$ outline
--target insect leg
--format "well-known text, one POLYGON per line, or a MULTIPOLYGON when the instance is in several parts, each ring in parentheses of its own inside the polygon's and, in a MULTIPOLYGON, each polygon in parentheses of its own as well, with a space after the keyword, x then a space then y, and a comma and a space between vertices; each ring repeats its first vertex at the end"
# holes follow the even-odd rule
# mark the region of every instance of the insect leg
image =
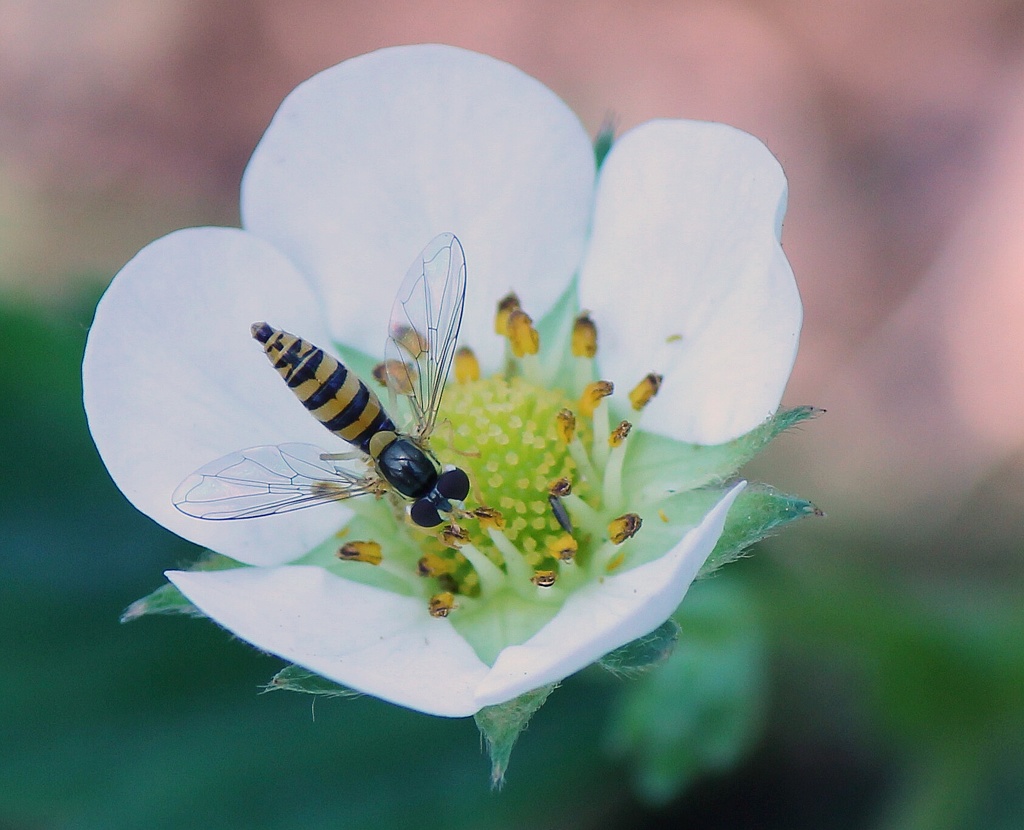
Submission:
POLYGON ((319 456, 320 460, 325 461, 345 461, 361 459, 365 459, 365 454, 358 451, 351 451, 353 452, 335 453, 321 453, 319 456))

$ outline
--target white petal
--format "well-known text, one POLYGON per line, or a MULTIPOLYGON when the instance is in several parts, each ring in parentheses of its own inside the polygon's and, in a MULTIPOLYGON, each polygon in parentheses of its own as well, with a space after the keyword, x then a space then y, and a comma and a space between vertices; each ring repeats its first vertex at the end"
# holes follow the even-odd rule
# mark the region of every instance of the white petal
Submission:
POLYGON ((499 703, 541 686, 561 680, 593 663, 607 653, 652 631, 664 622, 676 609, 696 575, 719 539, 729 509, 746 482, 741 482, 731 489, 696 527, 689 531, 673 549, 658 559, 622 574, 593 583, 574 593, 551 622, 524 644, 504 648, 484 681, 477 690, 477 702, 482 705, 499 703))
POLYGON ((749 431, 777 409, 796 354, 802 311, 793 275, 779 242, 786 199, 786 181, 778 162, 756 138, 728 126, 704 122, 663 121, 644 124, 618 139, 601 170, 591 246, 582 272, 581 297, 582 306, 591 310, 599 328, 601 372, 625 391, 651 370, 666 374, 662 391, 644 413, 644 428, 694 443, 719 444, 749 431))
POLYGON ((472 692, 488 670, 448 620, 430 617, 425 600, 403 596, 346 580, 317 567, 287 566, 274 568, 246 568, 213 572, 168 572, 167 577, 206 615, 248 642, 343 685, 393 703, 435 715, 454 717, 473 715, 479 708, 472 692))
POLYGON ((198 468, 233 451, 257 445, 304 441, 342 452, 344 446, 309 415, 273 369, 248 330, 253 321, 264 320, 318 342, 328 337, 317 311, 316 297, 287 260, 266 243, 241 231, 217 228, 195 228, 174 233, 147 246, 119 272, 97 307, 83 362, 84 401, 93 438, 114 481, 137 508, 174 532, 198 544, 251 564, 274 564, 295 558, 338 528, 349 511, 336 505, 267 519, 220 522, 203 521, 183 515, 170 502, 175 486, 198 468))
POLYGON ((440 232, 455 232, 466 250, 469 279, 462 342, 472 346, 487 366, 497 361, 502 346, 492 332, 496 299, 515 288, 530 313, 537 317, 555 301, 580 262, 592 205, 595 164, 591 144, 576 116, 546 87, 507 63, 453 47, 427 45, 390 48, 354 58, 313 77, 288 95, 253 155, 243 181, 243 226, 277 245, 316 281, 326 300, 332 330, 339 339, 374 355, 382 353, 390 306, 404 274, 424 245, 440 232))

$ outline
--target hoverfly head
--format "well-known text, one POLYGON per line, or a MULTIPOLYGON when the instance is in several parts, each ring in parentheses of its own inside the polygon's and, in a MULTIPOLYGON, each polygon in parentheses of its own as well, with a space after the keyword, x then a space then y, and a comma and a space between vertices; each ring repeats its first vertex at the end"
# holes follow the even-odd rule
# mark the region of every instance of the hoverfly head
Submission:
POLYGON ((410 517, 415 524, 422 527, 434 527, 442 523, 441 512, 449 513, 453 510, 451 501, 462 501, 469 495, 470 483, 468 475, 460 468, 452 468, 441 473, 430 492, 413 503, 410 509, 410 517))

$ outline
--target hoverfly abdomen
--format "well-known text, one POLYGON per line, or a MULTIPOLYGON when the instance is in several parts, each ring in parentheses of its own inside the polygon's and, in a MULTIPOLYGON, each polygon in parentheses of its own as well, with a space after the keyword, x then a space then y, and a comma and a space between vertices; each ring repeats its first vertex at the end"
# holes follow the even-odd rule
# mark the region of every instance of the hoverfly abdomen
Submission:
POLYGON ((383 408, 377 396, 353 373, 339 361, 316 346, 296 336, 261 322, 252 324, 252 336, 260 343, 274 367, 303 404, 328 430, 367 453, 371 438, 381 431, 394 431, 396 427, 383 408))

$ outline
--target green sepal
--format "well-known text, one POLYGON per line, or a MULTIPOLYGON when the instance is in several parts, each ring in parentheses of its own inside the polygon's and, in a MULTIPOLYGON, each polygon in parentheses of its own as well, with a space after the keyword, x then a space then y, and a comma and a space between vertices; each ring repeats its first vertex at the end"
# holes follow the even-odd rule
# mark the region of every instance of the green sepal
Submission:
POLYGON ((677 796, 702 774, 725 770, 736 764, 755 742, 763 719, 766 662, 762 629, 752 610, 756 606, 742 585, 726 576, 695 584, 674 615, 681 632, 678 645, 663 665, 623 686, 609 725, 606 744, 611 755, 627 762, 638 797, 651 804, 661 805, 677 796))
POLYGON ((594 148, 596 167, 599 171, 613 145, 615 138, 615 124, 612 118, 608 117, 601 126, 594 140, 594 148))
POLYGON ((632 677, 637 676, 665 662, 671 655, 678 641, 680 632, 680 626, 674 619, 670 618, 653 631, 608 653, 597 662, 600 666, 616 676, 623 677, 632 677))
POLYGON ((519 735, 527 725, 531 717, 544 703, 557 684, 550 684, 533 690, 507 702, 485 707, 476 713, 474 720, 484 740, 491 763, 491 783, 493 788, 500 789, 503 785, 513 747, 519 735))
POLYGON ((159 614, 182 614, 198 617, 204 616, 172 583, 166 583, 145 596, 133 602, 124 610, 119 619, 123 623, 131 622, 143 616, 159 614))
POLYGON ((683 492, 724 481, 744 464, 758 454, 779 434, 820 413, 819 409, 807 405, 779 412, 748 433, 732 441, 717 445, 703 445, 691 444, 641 430, 636 431, 631 435, 626 465, 623 474, 625 492, 639 494, 642 500, 652 500, 667 492, 683 492))
POLYGON ((810 516, 823 516, 822 512, 812 503, 800 497, 784 494, 765 484, 750 484, 739 495, 729 511, 722 534, 698 575, 704 577, 721 566, 738 558, 746 548, 770 535, 783 526, 793 521, 810 516))
POLYGON ((340 685, 300 666, 294 665, 289 665, 278 671, 263 689, 264 692, 283 690, 330 697, 358 697, 361 693, 340 685))
MULTIPOLYGON (((197 608, 170 582, 159 587, 149 594, 131 603, 120 616, 120 622, 127 623, 147 615, 168 614, 180 614, 197 617, 206 616, 197 608)), ((226 556, 207 550, 194 564, 186 569, 190 571, 215 571, 247 566, 226 556)))

